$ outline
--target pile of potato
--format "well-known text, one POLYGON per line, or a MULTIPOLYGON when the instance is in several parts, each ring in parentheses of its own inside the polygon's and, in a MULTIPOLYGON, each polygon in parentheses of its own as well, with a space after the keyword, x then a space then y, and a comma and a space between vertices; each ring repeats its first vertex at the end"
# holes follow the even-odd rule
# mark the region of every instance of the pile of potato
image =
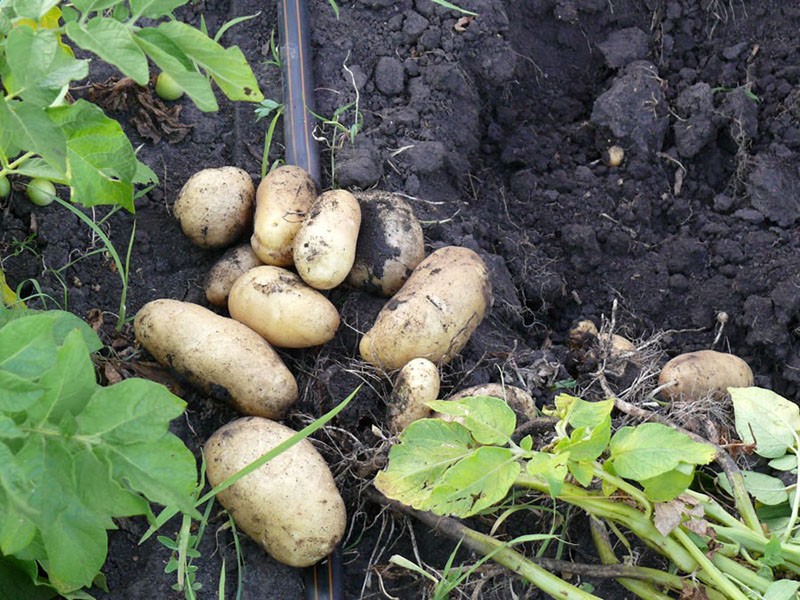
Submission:
MULTIPOLYGON (((409 205, 397 195, 379 192, 352 194, 338 189, 318 195, 312 178, 300 167, 283 166, 267 175, 256 190, 248 173, 235 167, 210 168, 193 175, 182 188, 173 210, 185 235, 200 247, 229 249, 209 272, 205 287, 208 303, 231 314, 229 319, 199 305, 166 299, 151 301, 138 312, 134 323, 137 340, 161 363, 177 371, 209 396, 225 400, 247 416, 225 426, 208 439, 205 448, 209 483, 216 485, 295 433, 278 423, 298 397, 297 382, 274 348, 309 348, 331 341, 341 323, 338 311, 325 292, 342 285, 387 297, 387 303, 360 342, 360 357, 383 373, 399 370, 389 409, 389 426, 394 432, 431 413, 424 403, 439 397, 439 366, 449 361, 461 351, 493 303, 487 267, 474 251, 460 247, 441 247, 426 258, 421 226, 409 205), (252 232, 250 243, 233 247, 247 232, 252 232)), ((220 494, 220 499, 244 530, 277 559, 294 566, 310 565, 325 557, 343 536, 346 520, 343 503, 324 461, 309 442, 297 445, 220 494)))

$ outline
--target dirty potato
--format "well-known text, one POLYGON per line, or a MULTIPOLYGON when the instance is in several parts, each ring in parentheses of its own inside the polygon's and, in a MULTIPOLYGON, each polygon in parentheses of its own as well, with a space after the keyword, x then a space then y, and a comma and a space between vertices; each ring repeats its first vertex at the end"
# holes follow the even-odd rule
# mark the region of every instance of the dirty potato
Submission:
POLYGON ((482 320, 492 303, 492 294, 488 271, 484 262, 474 251, 462 247, 448 246, 437 250, 420 263, 400 291, 391 298, 380 312, 373 327, 365 334, 360 343, 360 354, 366 361, 383 370, 398 370, 414 358, 425 358, 436 363, 447 363, 462 349, 482 320))
POLYGON ((340 319, 337 309, 325 296, 307 285, 294 273, 279 267, 265 265, 252 269, 240 277, 231 288, 228 303, 229 312, 234 319, 248 326, 275 346, 287 348, 305 348, 320 345, 333 338, 339 325, 340 319))
POLYGON ((424 240, 421 226, 412 209, 399 195, 377 191, 355 193, 361 208, 361 227, 358 237, 356 254, 353 267, 347 278, 347 282, 354 287, 368 292, 391 297, 398 290, 425 256, 424 240))
POLYGON ((254 232, 251 238, 251 244, 256 254, 265 264, 285 267, 293 265, 293 249, 294 239, 312 204, 316 198, 316 188, 312 178, 305 170, 299 167, 287 165, 275 169, 262 180, 256 191, 256 205, 254 223, 254 232))
POLYGON ((658 384, 662 387, 661 396, 670 401, 694 401, 708 397, 721 398, 725 396, 728 387, 750 387, 755 383, 752 371, 745 361, 735 355, 709 350, 702 350, 678 355, 665 364, 660 373, 658 384))
MULTIPOLYGON (((346 523, 345 507, 327 464, 310 442, 304 439, 218 494, 219 501, 230 512, 238 526, 278 561, 294 567, 310 566, 329 555, 344 534, 346 523)), ((233 421, 218 430, 207 440, 204 449, 208 480, 211 486, 216 486, 296 433, 291 429, 268 419, 248 417, 233 421)))
POLYGON ((418 358, 410 361, 399 372, 395 381, 388 406, 389 428, 392 433, 399 433, 413 421, 430 416, 431 410, 425 403, 438 399, 440 380, 438 369, 430 360, 423 358, 418 358))
POLYGON ((343 282, 352 268, 355 257, 357 240, 361 221, 361 213, 358 201, 352 194, 344 190, 332 190, 324 193, 314 202, 307 217, 300 227, 295 238, 293 257, 297 272, 306 283, 315 289, 326 290, 334 288, 343 282))
POLYGON ((173 214, 177 218, 184 233, 193 243, 204 248, 223 248, 232 245, 242 236, 252 223, 254 199, 254 186, 251 178, 247 172, 237 167, 225 166, 225 167, 204 169, 191 176, 183 186, 173 207, 173 214))
POLYGON ((161 364, 174 369, 210 396, 227 401, 235 408, 245 414, 280 419, 296 400, 298 391, 295 379, 273 348, 259 335, 241 323, 218 315, 198 305, 162 298, 148 303, 137 313, 134 324, 136 338, 161 364))
POLYGON ((204 288, 207 300, 212 304, 219 307, 226 307, 229 293, 234 282, 242 275, 251 269, 263 264, 253 251, 251 244, 247 243, 228 250, 211 268, 204 282, 204 288))

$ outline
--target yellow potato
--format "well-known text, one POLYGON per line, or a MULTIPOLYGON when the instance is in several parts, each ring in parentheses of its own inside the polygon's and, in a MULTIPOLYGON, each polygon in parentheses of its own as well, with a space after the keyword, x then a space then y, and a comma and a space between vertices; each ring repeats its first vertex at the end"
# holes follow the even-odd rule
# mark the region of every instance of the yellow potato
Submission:
MULTIPOLYGON (((218 494, 219 501, 231 514, 239 527, 259 544, 275 559, 290 566, 303 567, 312 565, 329 555, 344 534, 347 520, 344 504, 327 464, 310 442, 306 438, 280 454, 261 467, 218 494)), ((249 417, 236 420, 222 427, 211 436, 204 446, 208 481, 211 486, 216 486, 293 435, 295 431, 268 419, 249 417)))
POLYGON ((254 199, 254 185, 248 173, 242 169, 230 166, 205 169, 191 176, 183 186, 173 207, 173 214, 179 221, 184 234, 196 245, 206 248, 222 248, 230 246, 240 238, 252 223, 254 199))
POLYGON ((300 167, 287 165, 277 168, 266 176, 259 185, 256 191, 256 204, 254 224, 254 232, 251 238, 252 247, 259 258, 267 265, 289 266, 293 264, 293 249, 294 239, 313 202, 316 198, 316 187, 310 175, 300 167))
POLYGON ((366 361, 383 370, 397 370, 415 358, 426 358, 435 363, 446 363, 459 353, 484 317, 492 302, 492 292, 487 269, 482 259, 473 251, 462 247, 447 246, 437 250, 420 263, 400 290, 381 310, 373 327, 365 334, 360 343, 360 354, 366 361))
POLYGON ((412 422, 430 416, 431 410, 425 403, 438 399, 440 381, 438 369, 435 364, 424 358, 418 358, 410 361, 400 370, 395 381, 388 406, 389 428, 393 433, 398 433, 404 429, 412 422))
POLYGON ((137 313, 134 324, 136 338, 161 364, 174 369, 207 394, 226 401, 242 413, 277 419, 283 417, 289 407, 296 401, 298 389, 295 379, 273 348, 259 335, 244 325, 228 318, 222 317, 199 305, 166 299, 149 302, 137 313))
POLYGON ((361 218, 359 203, 352 194, 344 190, 332 190, 324 193, 314 202, 306 219, 301 225, 294 242, 294 263, 298 273, 307 284, 316 289, 325 290, 332 289, 344 281, 351 269, 354 261, 361 218))
POLYGON ((355 193, 360 205, 362 221, 358 239, 355 261, 347 280, 350 285, 368 292, 391 297, 398 290, 425 256, 423 232, 419 222, 410 206, 397 194, 375 191, 355 193))
POLYGON ((666 386, 661 391, 661 395, 670 401, 693 401, 708 397, 721 398, 727 395, 727 387, 750 387, 755 383, 752 371, 745 361, 735 355, 709 350, 702 350, 679 355, 669 361, 661 370, 658 382, 659 386, 666 386))
POLYGON ((242 275, 252 268, 263 264, 253 251, 251 245, 247 243, 230 249, 214 264, 207 275, 204 285, 207 300, 212 304, 219 307, 226 307, 229 293, 234 282, 242 275))
POLYGON ((282 268, 273 266, 261 266, 250 270, 236 281, 230 291, 228 306, 232 318, 248 326, 275 346, 289 348, 303 348, 320 345, 333 338, 339 325, 340 319, 337 309, 325 296, 307 285, 294 273, 282 268))

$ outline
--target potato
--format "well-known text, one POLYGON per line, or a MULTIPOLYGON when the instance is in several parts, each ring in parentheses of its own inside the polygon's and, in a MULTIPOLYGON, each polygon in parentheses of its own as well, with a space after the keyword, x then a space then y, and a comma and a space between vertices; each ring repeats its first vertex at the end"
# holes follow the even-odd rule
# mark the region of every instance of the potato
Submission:
MULTIPOLYGON (((328 466, 309 440, 305 439, 280 454, 261 467, 218 494, 219 501, 230 512, 238 526, 258 543, 275 559, 290 566, 302 567, 314 564, 330 554, 344 535, 346 524, 345 507, 328 466)), ((271 420, 257 417, 246 417, 234 421, 217 430, 206 442, 204 449, 209 485, 216 486, 294 434, 293 430, 271 420)))
POLYGON ((312 204, 317 197, 315 185, 310 175, 300 167, 287 165, 277 168, 266 176, 259 185, 256 191, 256 204, 254 224, 254 232, 251 238, 251 244, 256 254, 265 264, 286 267, 293 265, 293 249, 294 239, 312 204))
POLYGON ((361 213, 358 201, 352 194, 344 190, 332 190, 324 193, 314 202, 306 219, 301 225, 295 237, 293 259, 298 273, 307 284, 314 288, 324 290, 331 289, 342 283, 350 272, 355 258, 356 246, 361 220, 361 213))
POLYGON ((319 292, 308 286, 294 273, 282 268, 273 266, 261 266, 250 270, 235 282, 230 292, 228 306, 232 318, 248 326, 275 346, 289 348, 304 348, 320 345, 333 338, 340 323, 338 311, 330 301, 319 292))
POLYGON ((360 354, 369 363, 384 370, 399 369, 414 358, 426 358, 433 362, 447 363, 462 349, 484 317, 492 302, 492 292, 486 265, 476 253, 466 248, 449 246, 437 250, 420 263, 398 293, 390 299, 380 312, 373 327, 365 334, 360 343, 360 354))
POLYGON ((747 363, 737 356, 710 350, 702 350, 678 355, 665 364, 660 373, 658 382, 659 386, 666 386, 661 391, 661 396, 670 401, 683 400, 689 402, 707 397, 720 398, 726 396, 728 387, 751 387, 754 382, 753 374, 747 363))
POLYGON ((425 256, 424 240, 421 226, 409 205, 397 194, 375 191, 355 193, 361 208, 362 221, 358 239, 355 261, 347 280, 350 285, 368 292, 387 296, 391 296, 396 293, 425 256))
POLYGON ((530 419, 539 416, 534 400, 529 393, 521 388, 505 384, 497 383, 487 383, 478 385, 463 389, 449 396, 446 400, 459 400, 467 397, 486 396, 504 399, 509 406, 513 409, 519 418, 526 419, 530 419))
POLYGON ((394 384, 388 407, 389 429, 394 433, 398 433, 404 429, 412 422, 429 416, 432 410, 424 403, 438 399, 440 381, 438 369, 435 364, 424 358, 418 358, 410 361, 399 372, 394 384))
POLYGON ((174 369, 206 393, 213 397, 225 400, 242 413, 276 419, 281 418, 297 398, 298 390, 296 380, 273 348, 259 335, 244 325, 228 318, 222 317, 203 307, 175 300, 163 299, 149 302, 137 313, 134 324, 136 338, 160 363, 174 369))
POLYGON ((173 214, 179 221, 183 232, 193 243, 204 248, 222 248, 230 246, 238 240, 251 225, 253 216, 254 196, 254 185, 248 173, 242 169, 230 166, 204 169, 191 176, 183 186, 173 207, 173 214))
POLYGON ((207 300, 212 304, 219 307, 226 307, 229 293, 234 282, 242 275, 251 269, 263 264, 254 252, 251 245, 247 243, 228 250, 211 268, 205 280, 204 287, 207 300))

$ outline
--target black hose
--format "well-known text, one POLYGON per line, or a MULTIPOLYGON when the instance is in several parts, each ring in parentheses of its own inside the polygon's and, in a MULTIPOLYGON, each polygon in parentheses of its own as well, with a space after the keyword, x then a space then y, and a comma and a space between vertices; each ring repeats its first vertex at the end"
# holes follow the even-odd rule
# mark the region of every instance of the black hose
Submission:
MULTIPOLYGON (((284 116, 284 127, 286 152, 285 163, 305 168, 319 187, 320 183, 320 172, 319 149, 313 136, 314 122, 314 91, 311 55, 308 11, 304 0, 278 0, 278 17, 285 111, 284 116)), ((328 558, 313 566, 304 569, 305 595, 306 600, 344 600, 341 550, 337 547, 328 558)))
POLYGON ((314 122, 314 90, 310 42, 308 11, 304 0, 278 0, 278 23, 281 42, 280 51, 282 66, 284 101, 285 105, 284 126, 286 151, 285 158, 287 164, 299 166, 308 171, 316 183, 320 185, 320 170, 319 153, 316 141, 313 136, 314 122))

